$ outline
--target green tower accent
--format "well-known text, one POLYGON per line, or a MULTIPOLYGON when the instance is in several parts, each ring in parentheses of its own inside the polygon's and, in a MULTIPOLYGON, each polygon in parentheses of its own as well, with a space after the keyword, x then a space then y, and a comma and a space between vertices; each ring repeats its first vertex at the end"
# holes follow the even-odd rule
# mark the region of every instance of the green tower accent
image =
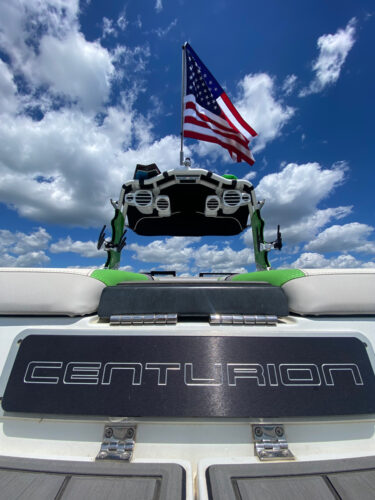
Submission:
POLYGON ((264 250, 265 249, 261 250, 261 244, 265 244, 264 235, 264 222, 260 214, 260 210, 256 209, 253 213, 251 217, 251 223, 253 238, 254 253, 255 259, 256 267, 258 271, 267 270, 271 267, 268 259, 268 251, 264 250))
POLYGON ((106 263, 104 267, 110 269, 118 269, 120 264, 121 252, 122 247, 119 252, 118 250, 122 240, 124 232, 124 217, 122 213, 119 209, 115 209, 115 215, 111 221, 112 233, 112 238, 110 242, 106 245, 106 250, 108 254, 106 263))

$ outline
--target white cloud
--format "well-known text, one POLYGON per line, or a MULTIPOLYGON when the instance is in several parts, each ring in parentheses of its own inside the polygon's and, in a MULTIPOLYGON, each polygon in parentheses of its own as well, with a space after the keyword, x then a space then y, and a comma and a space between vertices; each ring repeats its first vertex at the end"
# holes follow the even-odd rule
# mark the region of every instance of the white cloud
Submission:
POLYGON ((7 230, 0 230, 0 266, 15 267, 27 267, 42 266, 50 261, 44 250, 47 248, 51 237, 44 228, 40 227, 33 232, 27 234, 19 231, 14 232, 7 230))
POLYGON ((163 8, 162 1, 163 0, 156 0, 155 7, 156 12, 159 13, 161 12, 163 8))
POLYGON ((5 229, 0 230, 0 250, 6 251, 20 255, 34 251, 46 249, 51 238, 51 237, 44 228, 40 227, 33 232, 28 234, 19 231, 13 232, 5 229))
POLYGON ((286 95, 290 95, 294 90, 296 85, 297 80, 297 76, 293 74, 291 74, 286 77, 282 85, 282 90, 286 95))
MULTIPOLYGON (((298 221, 289 224, 285 221, 282 225, 282 234, 285 242, 289 245, 295 245, 315 237, 318 231, 332 221, 347 217, 352 211, 352 206, 340 206, 342 207, 329 208, 320 210, 315 207, 311 207, 311 212, 303 217, 298 221)), ((275 238, 275 227, 271 227, 267 224, 265 233, 267 239, 271 239, 275 238)))
POLYGON ((317 163, 308 163, 299 165, 294 163, 290 163, 279 172, 270 174, 263 177, 256 188, 257 198, 261 200, 266 198, 266 203, 263 209, 265 215, 273 221, 280 220, 282 224, 287 226, 315 213, 318 203, 330 195, 336 187, 343 183, 347 168, 345 164, 338 164, 330 169, 324 169, 317 163))
MULTIPOLYGON (((133 73, 139 73, 145 70, 149 60, 151 53, 149 45, 146 42, 146 44, 132 48, 124 45, 119 45, 112 51, 112 61, 116 68, 116 79, 123 77, 127 79, 132 79, 133 73)), ((137 87, 139 87, 139 82, 136 82, 137 87)), ((137 91, 143 91, 143 87, 137 91)))
POLYGON ((115 28, 113 26, 113 20, 105 17, 103 19, 103 26, 102 35, 102 39, 106 38, 108 36, 117 36, 117 32, 115 28))
POLYGON ((243 117, 258 133, 258 137, 254 139, 254 146, 252 149, 254 153, 263 149, 267 143, 273 140, 280 135, 282 129, 294 114, 295 110, 291 107, 286 105, 275 97, 275 82, 267 73, 260 73, 258 74, 247 74, 239 83, 239 87, 240 93, 234 104, 243 117))
POLYGON ((17 99, 16 98, 17 88, 13 80, 13 75, 9 68, 7 64, 0 59, 0 107, 1 113, 16 113, 18 105, 17 99))
MULTIPOLYGON (((279 172, 268 175, 262 178, 255 190, 259 201, 265 198, 266 202, 262 210, 262 216, 266 223, 265 228, 265 237, 268 242, 276 238, 276 226, 280 224, 285 247, 284 250, 293 251, 293 246, 312 240, 321 229, 332 221, 344 218, 352 212, 352 206, 343 206, 320 209, 319 204, 331 194, 344 181, 347 168, 345 164, 336 164, 330 169, 324 169, 317 163, 300 164, 288 164, 279 172)), ((248 246, 252 245, 252 235, 250 229, 241 236, 248 246)))
POLYGON ((85 242, 77 240, 73 241, 69 235, 66 239, 61 239, 56 243, 51 244, 50 249, 51 253, 62 253, 69 252, 76 253, 84 257, 92 258, 91 257, 97 258, 104 255, 104 249, 98 250, 97 247, 97 243, 93 241, 85 241, 85 242))
POLYGON ((359 260, 353 256, 349 254, 342 254, 336 257, 328 258, 321 254, 317 253, 313 253, 305 252, 307 253, 302 253, 298 259, 292 263, 290 267, 295 268, 357 268, 362 267, 366 268, 370 267, 374 267, 373 263, 369 262, 364 262, 359 260))
POLYGON ((36 251, 34 252, 29 252, 25 254, 16 257, 7 253, 1 254, 0 257, 0 267, 41 267, 46 264, 50 263, 50 258, 42 251, 36 251))
POLYGON ((194 251, 191 245, 199 241, 201 238, 185 237, 173 237, 163 240, 155 240, 144 246, 134 243, 127 246, 127 249, 134 252, 133 258, 134 258, 142 262, 153 263, 169 269, 173 269, 178 272, 182 272, 187 270, 189 266, 189 260, 193 257, 194 251))
POLYGON ((41 36, 46 35, 54 36, 58 38, 62 38, 72 32, 77 31, 78 27, 79 0, 46 0, 42 2, 38 0, 19 0, 16 2, 0 2, 0 17, 1 21, 0 40, 0 46, 4 52, 8 54, 11 60, 12 66, 22 71, 24 63, 34 54, 39 45, 41 36))
POLYGON ((178 19, 176 18, 165 28, 157 28, 151 31, 154 33, 160 38, 164 38, 176 25, 178 21, 178 19))
POLYGON ((224 243, 221 248, 217 245, 209 245, 205 244, 201 246, 197 245, 201 238, 187 237, 173 237, 162 240, 156 240, 147 245, 143 246, 136 243, 130 244, 127 249, 134 252, 132 257, 142 262, 153 263, 158 267, 161 268, 174 270, 179 273, 185 273, 189 271, 195 274, 202 271, 211 272, 245 272, 247 266, 254 264, 254 257, 251 249, 246 248, 236 251, 231 248, 228 243, 224 243))
POLYGON ((0 199, 22 215, 36 220, 64 224, 87 226, 100 224, 112 216, 112 211, 108 199, 117 197, 123 182, 132 177, 136 164, 156 162, 162 170, 174 168, 178 163, 179 139, 174 136, 167 136, 160 140, 152 142, 152 136, 148 124, 144 124, 144 119, 127 107, 108 108, 104 122, 100 125, 92 118, 81 113, 74 109, 68 109, 47 113, 42 121, 36 122, 25 116, 14 117, 12 121, 0 121, 0 173, 2 180, 0 187, 0 199), (39 176, 44 176, 49 182, 40 182, 39 176))
POLYGON ((319 55, 317 59, 313 64, 312 68, 315 73, 315 77, 307 88, 305 88, 298 94, 302 97, 310 94, 320 92, 326 87, 335 83, 338 79, 343 65, 346 59, 348 54, 355 42, 355 32, 356 18, 352 18, 347 25, 345 29, 340 29, 334 34, 329 34, 319 37, 317 44, 319 51, 319 55))
MULTIPOLYGON (((78 0, 19 0, 15 3, 0 2, 0 49, 9 56, 9 65, 0 60, 0 175, 2 179, 0 186, 0 201, 15 209, 19 214, 39 221, 86 226, 101 224, 113 213, 108 200, 116 197, 124 180, 132 177, 136 163, 163 147, 157 157, 168 169, 178 163, 178 145, 173 160, 171 148, 178 142, 168 137, 153 145, 152 122, 134 110, 136 98, 145 87, 135 74, 144 70, 150 57, 149 45, 130 47, 118 45, 112 52, 101 46, 100 41, 90 42, 81 33, 78 21, 79 9, 78 0), (110 106, 106 103, 115 82, 118 86, 121 78, 124 90, 117 98, 117 102, 110 106), (22 92, 16 93, 15 76, 22 79, 22 92)), ((124 29, 126 20, 124 11, 116 22, 119 28, 124 29)), ((114 25, 108 20, 107 29, 114 25)))
POLYGON ((374 228, 370 226, 356 222, 343 225, 334 225, 324 230, 315 238, 305 245, 304 249, 309 251, 322 252, 329 252, 352 251, 370 253, 375 253, 375 242, 368 241, 368 237, 373 233, 374 228))
MULTIPOLYGON (((127 19, 126 20, 125 10, 119 17, 116 22, 117 26, 122 30, 120 31, 125 31, 125 30, 129 23, 127 19)), ((141 19, 138 17, 137 21, 139 21, 141 19)))
POLYGON ((194 251, 194 259, 195 261, 191 268, 196 268, 200 271, 215 272, 233 272, 237 273, 246 272, 246 268, 254 263, 254 257, 252 249, 247 248, 237 251, 233 250, 228 244, 224 248, 220 248, 216 245, 209 245, 205 244, 194 251))
POLYGON ((143 25, 141 16, 139 15, 138 15, 136 20, 133 24, 140 29, 141 29, 143 25))
POLYGON ((52 36, 44 36, 40 43, 39 55, 28 60, 27 71, 35 85, 48 84, 52 92, 63 95, 74 101, 78 100, 85 109, 96 109, 107 101, 110 90, 110 80, 114 75, 115 69, 108 51, 101 46, 99 42, 87 42, 81 33, 73 33, 63 39, 59 39, 52 36))

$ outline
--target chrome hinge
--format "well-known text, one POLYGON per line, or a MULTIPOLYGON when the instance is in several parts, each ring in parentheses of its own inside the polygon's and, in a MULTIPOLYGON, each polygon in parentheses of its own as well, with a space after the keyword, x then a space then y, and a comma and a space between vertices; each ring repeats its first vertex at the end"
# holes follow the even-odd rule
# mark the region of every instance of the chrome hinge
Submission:
POLYGON ((294 460, 295 458, 291 451, 289 450, 287 441, 286 441, 284 429, 283 425, 278 424, 260 425, 256 424, 252 426, 252 431, 254 442, 254 452, 261 461, 284 460, 294 460))
POLYGON ((117 325, 155 325, 162 324, 160 325, 171 324, 177 324, 177 314, 147 314, 139 315, 114 315, 110 316, 110 324, 114 326, 117 325))
POLYGON ((106 424, 104 430, 103 439, 100 451, 95 459, 100 460, 123 460, 129 462, 131 461, 135 444, 136 430, 136 425, 110 424, 106 424))
POLYGON ((278 460, 294 460, 295 458, 293 454, 289 449, 288 443, 285 436, 284 426, 279 424, 260 425, 256 424, 252 426, 254 442, 254 451, 258 458, 263 461, 278 460))
POLYGON ((210 314, 210 324, 215 325, 276 325, 278 321, 277 316, 273 315, 240 315, 218 314, 210 314))

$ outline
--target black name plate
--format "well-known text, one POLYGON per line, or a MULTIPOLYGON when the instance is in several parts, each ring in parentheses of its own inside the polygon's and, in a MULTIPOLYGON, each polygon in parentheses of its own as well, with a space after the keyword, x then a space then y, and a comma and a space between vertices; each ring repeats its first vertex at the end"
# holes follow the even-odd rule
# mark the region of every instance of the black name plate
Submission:
POLYGON ((6 388, 2 404, 4 411, 49 414, 98 415, 142 417, 290 417, 367 414, 375 412, 375 378, 364 343, 357 338, 319 337, 208 337, 95 335, 30 335, 22 341, 6 388))

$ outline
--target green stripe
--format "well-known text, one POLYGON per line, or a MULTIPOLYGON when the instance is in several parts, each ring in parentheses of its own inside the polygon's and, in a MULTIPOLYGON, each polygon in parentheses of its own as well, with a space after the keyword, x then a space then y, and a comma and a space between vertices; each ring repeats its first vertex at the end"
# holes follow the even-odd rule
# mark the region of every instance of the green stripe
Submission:
POLYGON ((92 272, 91 277, 96 279, 102 282, 108 286, 112 286, 116 285, 121 282, 126 281, 143 281, 151 279, 147 275, 125 271, 118 270, 104 269, 99 269, 92 272))
POLYGON ((231 277, 231 281, 260 281, 267 282, 273 285, 278 286, 282 286, 287 282, 291 280, 306 276, 301 270, 297 269, 281 269, 279 270, 275 270, 261 271, 241 274, 235 275, 231 277))

